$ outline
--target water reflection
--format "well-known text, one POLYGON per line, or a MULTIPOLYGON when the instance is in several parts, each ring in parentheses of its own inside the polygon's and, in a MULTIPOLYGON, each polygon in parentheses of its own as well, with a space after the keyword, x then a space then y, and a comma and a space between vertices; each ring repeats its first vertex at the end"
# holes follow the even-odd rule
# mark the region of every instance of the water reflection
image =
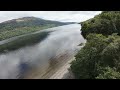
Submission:
MULTIPOLYGON (((39 43, 35 45, 27 47, 22 47, 24 48, 15 51, 0 55, 0 78, 7 78, 11 79, 22 78, 26 78, 31 72, 35 75, 36 70, 39 71, 39 75, 43 76, 42 75, 47 72, 50 67, 55 65, 55 61, 60 61, 58 58, 63 55, 66 56, 68 56, 64 54, 66 54, 67 52, 69 58, 70 54, 71 56, 75 54, 75 50, 78 50, 78 46, 76 46, 82 42, 86 42, 80 34, 80 25, 74 24, 76 25, 72 24, 74 25, 68 25, 54 28, 48 30, 54 31, 50 33, 50 34, 46 39, 39 43)), ((32 77, 32 74, 31 75, 32 77)))

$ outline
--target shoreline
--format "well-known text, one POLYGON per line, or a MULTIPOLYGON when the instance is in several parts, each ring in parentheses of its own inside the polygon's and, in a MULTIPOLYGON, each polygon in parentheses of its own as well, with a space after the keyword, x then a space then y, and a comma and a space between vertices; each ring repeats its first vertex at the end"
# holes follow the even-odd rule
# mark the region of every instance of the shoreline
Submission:
POLYGON ((49 65, 45 67, 44 67, 41 71, 39 66, 35 71, 34 69, 31 73, 30 71, 25 78, 26 79, 32 78, 33 79, 62 79, 67 72, 68 74, 68 70, 70 66, 70 64, 74 59, 74 55, 70 54, 72 55, 68 54, 65 54, 61 55, 52 59, 50 59, 54 61, 55 59, 55 62, 50 62, 53 64, 49 66, 49 65))
POLYGON ((71 60, 67 60, 69 61, 65 63, 66 64, 62 66, 57 72, 52 75, 49 79, 68 79, 69 78, 69 74, 70 74, 68 69, 70 68, 70 64, 75 58, 74 56, 71 60))

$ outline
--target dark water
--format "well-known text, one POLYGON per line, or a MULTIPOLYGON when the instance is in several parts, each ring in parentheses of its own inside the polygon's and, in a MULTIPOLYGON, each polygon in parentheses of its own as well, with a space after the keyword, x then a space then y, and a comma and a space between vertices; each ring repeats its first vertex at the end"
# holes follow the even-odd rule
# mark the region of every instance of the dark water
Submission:
MULTIPOLYGON (((0 78, 3 79, 10 79, 25 78, 28 74, 28 72, 33 72, 34 74, 35 69, 43 70, 45 72, 47 72, 47 69, 42 69, 45 68, 43 67, 48 68, 52 66, 50 61, 51 59, 54 61, 55 60, 57 60, 57 58, 56 59, 52 59, 52 58, 58 57, 58 56, 63 55, 65 56, 66 52, 68 54, 68 58, 70 54, 69 53, 75 54, 75 51, 81 49, 77 46, 81 43, 84 43, 85 41, 81 35, 80 28, 81 28, 79 24, 70 24, 72 25, 67 25, 53 28, 49 29, 46 30, 51 31, 52 31, 48 37, 42 41, 38 43, 35 45, 27 47, 23 47, 23 48, 18 50, 9 52, 10 53, 2 54, 0 56, 0 78)), ((40 75, 41 73, 42 75, 42 71, 41 71, 40 75)))

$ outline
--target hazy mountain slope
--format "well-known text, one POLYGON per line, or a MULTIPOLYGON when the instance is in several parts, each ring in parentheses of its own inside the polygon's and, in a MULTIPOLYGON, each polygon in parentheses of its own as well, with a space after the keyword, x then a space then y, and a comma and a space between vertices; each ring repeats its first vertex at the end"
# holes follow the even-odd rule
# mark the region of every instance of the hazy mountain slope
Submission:
POLYGON ((16 36, 28 33, 34 32, 39 30, 46 29, 48 28, 62 25, 70 24, 72 23, 65 23, 56 21, 46 20, 40 18, 32 17, 25 17, 21 18, 15 19, 10 20, 0 23, 0 40, 2 40, 16 36))

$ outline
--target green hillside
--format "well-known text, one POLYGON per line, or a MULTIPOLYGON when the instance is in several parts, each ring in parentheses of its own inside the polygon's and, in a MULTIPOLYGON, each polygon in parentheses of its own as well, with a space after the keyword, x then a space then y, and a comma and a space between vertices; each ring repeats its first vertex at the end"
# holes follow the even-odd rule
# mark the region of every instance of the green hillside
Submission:
POLYGON ((87 39, 87 41, 84 47, 76 54, 75 59, 71 64, 71 69, 73 73, 77 79, 120 79, 120 11, 105 11, 91 19, 81 23, 82 27, 81 28, 83 37, 86 39, 87 39))
POLYGON ((81 28, 82 34, 86 39, 86 36, 90 33, 102 34, 106 36, 107 35, 111 35, 113 33, 118 33, 120 36, 120 11, 103 11, 102 13, 96 16, 95 17, 84 22, 81 22, 82 30, 81 28))
POLYGON ((70 23, 66 23, 55 21, 46 20, 34 17, 22 17, 24 18, 20 18, 7 21, 0 23, 0 41, 6 39, 16 36, 17 36, 30 33, 44 29, 45 29, 57 26, 69 24, 70 23))

